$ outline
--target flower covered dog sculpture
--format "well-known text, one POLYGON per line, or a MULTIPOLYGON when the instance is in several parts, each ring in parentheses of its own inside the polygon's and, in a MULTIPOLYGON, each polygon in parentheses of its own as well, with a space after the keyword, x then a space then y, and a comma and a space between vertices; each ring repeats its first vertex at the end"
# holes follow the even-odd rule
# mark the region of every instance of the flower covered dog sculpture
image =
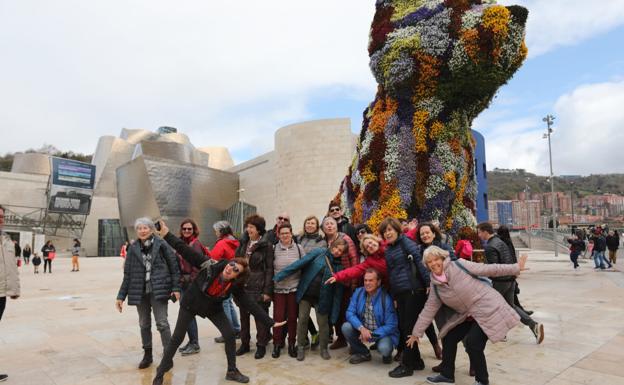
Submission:
POLYGON ((442 228, 454 235, 462 227, 475 225, 475 207, 476 189, 471 124, 475 117, 489 105, 498 88, 507 82, 522 64, 527 54, 524 37, 528 11, 522 7, 497 5, 495 1, 479 0, 377 0, 369 41, 370 67, 378 83, 376 98, 365 111, 357 153, 334 201, 340 202, 355 223, 368 223, 373 229, 387 216, 401 218, 416 217, 420 220, 439 220, 442 228))

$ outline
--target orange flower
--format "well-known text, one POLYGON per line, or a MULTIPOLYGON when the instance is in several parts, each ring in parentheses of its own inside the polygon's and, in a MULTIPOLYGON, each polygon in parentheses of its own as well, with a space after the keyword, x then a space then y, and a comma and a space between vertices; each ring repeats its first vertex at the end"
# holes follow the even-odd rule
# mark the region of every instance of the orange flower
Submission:
POLYGON ((414 114, 413 119, 414 123, 412 131, 415 139, 415 151, 424 153, 427 152, 427 146, 426 139, 427 133, 426 124, 428 120, 428 111, 418 110, 414 114))
POLYGON ((380 205, 379 207, 367 222, 367 223, 372 229, 376 229, 381 222, 387 217, 402 218, 406 218, 407 214, 405 210, 402 206, 402 202, 400 197, 398 188, 385 185, 387 186, 382 186, 382 192, 386 189, 386 199, 382 200, 380 196, 380 205))
POLYGON ((444 129, 444 125, 439 121, 436 120, 431 126, 430 132, 429 135, 430 139, 435 140, 437 139, 444 129))
POLYGON ((440 61, 435 57, 425 54, 421 51, 415 54, 415 59, 418 64, 418 81, 415 88, 415 93, 413 99, 414 102, 431 96, 436 92, 437 80, 440 74, 440 61))
POLYGON ((463 43, 464 48, 467 54, 473 62, 477 62, 480 48, 479 47, 479 40, 478 31, 475 29, 464 30, 461 34, 461 39, 463 43))
POLYGON ((386 98, 378 100, 375 104, 372 111, 372 116, 369 125, 369 130, 375 133, 383 133, 386 125, 391 116, 395 114, 398 108, 398 103, 393 99, 387 96, 386 98))

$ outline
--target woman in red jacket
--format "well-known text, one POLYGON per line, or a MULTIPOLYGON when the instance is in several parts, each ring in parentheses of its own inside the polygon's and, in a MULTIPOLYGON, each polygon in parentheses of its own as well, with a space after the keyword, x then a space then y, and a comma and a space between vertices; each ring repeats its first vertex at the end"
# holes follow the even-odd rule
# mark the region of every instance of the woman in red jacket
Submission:
POLYGON ((361 263, 343 270, 336 273, 326 281, 326 284, 331 284, 337 282, 349 282, 355 279, 359 280, 365 273, 368 268, 373 268, 380 272, 384 286, 388 286, 387 270, 384 249, 379 238, 372 234, 365 234, 361 240, 361 251, 367 258, 361 263))

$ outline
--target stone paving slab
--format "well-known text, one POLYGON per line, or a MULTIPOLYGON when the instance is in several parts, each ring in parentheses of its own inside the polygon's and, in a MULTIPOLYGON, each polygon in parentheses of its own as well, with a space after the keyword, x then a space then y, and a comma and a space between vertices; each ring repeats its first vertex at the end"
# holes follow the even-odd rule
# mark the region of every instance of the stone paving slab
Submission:
MULTIPOLYGON (((0 327, 0 373, 9 373, 8 384, 33 385, 150 385, 156 366, 143 370, 135 369, 141 356, 138 318, 134 307, 126 307, 121 315, 114 308, 114 301, 122 276, 122 261, 118 258, 81 258, 81 272, 72 274, 69 259, 59 258, 54 262, 54 273, 33 275, 32 266, 21 267, 22 297, 16 301, 9 300, 0 327)), ((591 263, 583 263, 580 270, 573 270, 563 254, 556 260, 552 253, 530 250, 526 270, 519 279, 521 301, 526 308, 534 310, 534 319, 545 324, 546 338, 542 345, 536 345, 532 333, 525 327, 518 327, 509 333, 507 342, 487 345, 486 350, 492 385, 624 384, 624 274, 618 271, 595 272, 591 263)), ((316 352, 308 353, 303 363, 284 355, 277 360, 270 357, 270 351, 263 360, 255 360, 252 353, 239 358, 238 365, 242 372, 250 376, 253 384, 424 384, 432 366, 437 364, 430 345, 424 342, 421 347, 427 368, 409 378, 391 379, 386 374, 394 365, 383 365, 378 354, 374 353, 372 362, 350 366, 346 349, 331 352, 331 361, 322 361, 316 352)), ((187 357, 176 356, 174 369, 165 377, 165 383, 176 385, 215 384, 232 384, 224 380, 225 358, 222 345, 212 342, 218 333, 208 320, 199 319, 201 354, 187 357)), ((456 384, 473 384, 473 379, 468 376, 467 356, 460 347, 457 362, 456 384)), ((178 304, 169 304, 169 320, 173 327, 177 314, 178 304)), ((160 340, 154 326, 155 352, 161 352, 160 340)))

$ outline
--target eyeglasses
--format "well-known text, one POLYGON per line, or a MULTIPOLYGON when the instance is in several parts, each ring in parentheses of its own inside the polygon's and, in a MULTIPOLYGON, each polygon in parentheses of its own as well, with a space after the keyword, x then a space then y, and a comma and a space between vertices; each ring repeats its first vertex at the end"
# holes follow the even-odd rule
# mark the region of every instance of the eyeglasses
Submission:
POLYGON ((183 231, 193 231, 193 228, 192 227, 190 228, 183 227, 182 230, 183 231))
POLYGON ((364 229, 362 229, 358 231, 358 234, 361 235, 367 234, 367 231, 364 229))
POLYGON ((289 220, 289 218, 280 216, 279 215, 277 219, 280 220, 288 222, 289 220))
POLYGON ((234 273, 239 273, 240 271, 240 269, 236 266, 236 262, 232 261, 228 263, 228 267, 229 265, 232 269, 234 273))
POLYGON ((330 209, 329 212, 339 212, 341 210, 340 207, 334 207, 330 209))

